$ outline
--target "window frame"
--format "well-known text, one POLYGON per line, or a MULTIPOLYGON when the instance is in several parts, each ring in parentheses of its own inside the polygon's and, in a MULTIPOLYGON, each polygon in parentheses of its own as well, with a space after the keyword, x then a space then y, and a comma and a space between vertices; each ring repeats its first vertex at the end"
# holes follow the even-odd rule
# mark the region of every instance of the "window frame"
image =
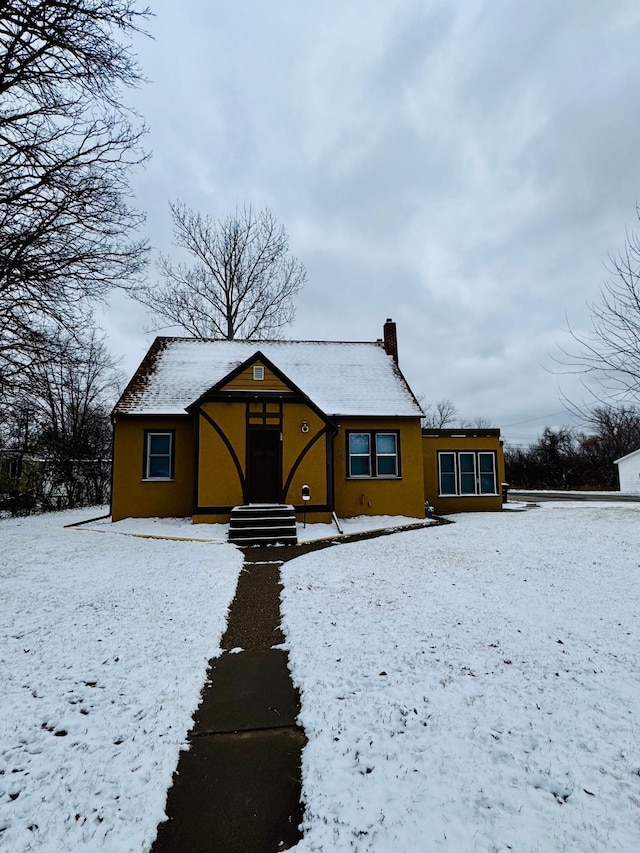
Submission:
POLYGON ((438 496, 445 498, 468 498, 497 497, 501 494, 497 491, 498 483, 497 453, 493 450, 474 450, 459 449, 455 450, 437 450, 437 474, 438 496), (462 491, 463 476, 469 476, 471 471, 462 471, 462 457, 471 455, 473 460, 474 491, 462 491), (449 476, 453 473, 455 492, 443 491, 442 477, 443 473, 449 476), (494 491, 488 492, 482 490, 482 476, 492 474, 494 491), (453 471, 442 471, 442 460, 445 456, 454 458, 453 471), (481 457, 488 457, 492 459, 492 471, 481 471, 481 457))
POLYGON ((375 460, 376 476, 380 478, 397 479, 399 475, 399 440, 398 431, 375 431, 375 446, 374 450, 375 460), (395 447, 394 453, 381 453, 378 449, 378 438, 382 436, 393 436, 395 447), (395 469, 393 473, 380 473, 380 469, 379 462, 380 458, 388 459, 392 457, 395 461, 395 469))
POLYGON ((401 478, 400 429, 349 429, 345 431, 346 437, 346 478, 350 480, 396 480, 401 478), (363 453, 357 454, 351 454, 350 441, 352 435, 364 435, 368 436, 369 448, 368 455, 363 453), (395 443, 395 453, 379 453, 377 447, 377 436, 388 436, 393 436, 395 443), (353 474, 351 460, 355 458, 368 458, 368 474, 353 474), (395 458, 395 472, 387 474, 379 471, 379 462, 380 458, 384 459, 395 458))
POLYGON ((478 494, 478 490, 477 455, 475 451, 470 451, 464 450, 458 452, 457 464, 458 466, 458 479, 457 483, 458 489, 459 496, 473 496, 478 494), (471 470, 463 466, 463 460, 471 460, 472 465, 471 470), (468 480, 470 476, 473 484, 473 490, 469 490, 466 484, 468 480))
POLYGON ((438 496, 458 496, 459 493, 458 488, 457 455, 455 451, 438 451, 437 460, 438 490, 438 496), (453 475, 454 491, 443 491, 442 484, 442 474, 453 475), (452 470, 442 471, 441 458, 444 456, 452 457, 453 461, 452 470))
POLYGON ((142 478, 143 482, 171 482, 175 480, 175 429, 144 429, 144 436, 143 465, 142 478), (150 461, 153 456, 169 457, 169 476, 153 476, 150 472, 150 461), (169 436, 169 454, 151 454, 151 438, 158 435, 165 436, 169 436))
POLYGON ((372 459, 372 446, 371 435, 369 431, 361 430, 347 431, 347 477, 350 479, 369 479, 373 476, 372 459), (368 453, 352 453, 351 448, 351 436, 366 436, 368 444, 368 453), (352 471, 352 458, 363 459, 367 459, 368 469, 367 473, 355 474, 352 471))
POLYGON ((494 496, 498 494, 497 461, 496 455, 494 451, 489 451, 486 450, 477 452, 478 460, 477 475, 480 495, 483 496, 489 495, 494 496), (494 491, 490 492, 483 491, 482 486, 482 479, 483 473, 485 476, 490 473, 492 474, 493 480, 493 485, 494 491), (489 456, 493 458, 493 463, 491 472, 482 470, 481 459, 484 456, 489 456))

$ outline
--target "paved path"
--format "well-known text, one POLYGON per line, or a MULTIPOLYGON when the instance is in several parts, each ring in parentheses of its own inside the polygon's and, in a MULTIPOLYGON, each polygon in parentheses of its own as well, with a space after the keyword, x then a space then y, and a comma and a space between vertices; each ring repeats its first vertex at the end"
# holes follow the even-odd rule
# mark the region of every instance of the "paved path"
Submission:
MULTIPOLYGON (((245 559, 222 642, 223 655, 211 661, 201 703, 195 714, 187 751, 182 751, 165 807, 169 819, 160 825, 152 853, 276 853, 293 847, 301 838, 299 828, 303 815, 301 800, 301 754, 307 738, 296 722, 300 709, 300 697, 291 680, 287 652, 273 647, 285 641, 280 626, 280 565, 289 559, 342 542, 373 537, 370 533, 334 540, 292 546, 244 549, 245 559)), ((390 530, 372 535, 390 534, 390 530)))
POLYGON ((298 827, 302 819, 301 792, 301 753, 306 740, 296 721, 300 708, 298 693, 291 682, 286 651, 271 648, 284 640, 280 627, 280 560, 275 561, 275 549, 269 549, 269 562, 260 562, 262 549, 247 549, 245 562, 230 611, 227 629, 221 644, 225 652, 210 664, 207 685, 189 737, 189 750, 181 754, 166 808, 169 820, 161 825, 152 853, 265 853, 288 849, 300 839, 298 827))

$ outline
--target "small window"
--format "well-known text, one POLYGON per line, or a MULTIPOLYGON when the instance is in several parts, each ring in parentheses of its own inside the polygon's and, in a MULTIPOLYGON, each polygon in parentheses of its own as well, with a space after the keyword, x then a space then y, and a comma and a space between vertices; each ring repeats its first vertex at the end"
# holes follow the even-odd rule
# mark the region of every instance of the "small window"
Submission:
POLYGON ((260 365, 253 365, 253 379, 257 381, 264 381, 264 367, 260 365))
POLYGON ((354 477, 371 477, 371 468, 370 437, 369 433, 349 433, 349 476, 354 477))
POLYGON ((456 462, 454 453, 439 453, 439 487, 441 495, 457 495, 456 480, 456 462))
POLYGON ((397 431, 390 432, 372 431, 363 432, 347 432, 348 451, 347 474, 348 478, 396 478, 400 476, 399 452, 399 435, 397 431))
POLYGON ((394 433, 377 433, 375 437, 376 441, 376 449, 377 471, 378 476, 389 476, 394 477, 398 475, 397 464, 397 435, 394 433))
POLYGON ((145 436, 145 450, 144 479, 155 480, 173 480, 173 465, 174 435, 173 431, 158 432, 146 431, 145 436))
POLYGON ((497 494, 495 466, 495 454, 488 452, 478 454, 479 460, 479 482, 481 494, 497 494))
POLYGON ((464 452, 459 454, 459 468, 460 472, 459 477, 460 494, 467 495, 472 495, 476 493, 476 476, 475 453, 464 452))

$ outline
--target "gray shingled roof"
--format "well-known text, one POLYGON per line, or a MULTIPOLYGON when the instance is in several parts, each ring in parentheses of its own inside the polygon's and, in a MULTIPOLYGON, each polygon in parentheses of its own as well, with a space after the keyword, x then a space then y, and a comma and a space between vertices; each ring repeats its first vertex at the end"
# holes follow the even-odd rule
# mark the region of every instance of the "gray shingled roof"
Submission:
POLYGON ((420 416, 422 412, 399 369, 380 344, 374 342, 276 341, 240 341, 202 340, 187 338, 157 338, 114 409, 114 414, 151 415, 185 414, 187 408, 227 375, 260 351, 328 416, 420 416))

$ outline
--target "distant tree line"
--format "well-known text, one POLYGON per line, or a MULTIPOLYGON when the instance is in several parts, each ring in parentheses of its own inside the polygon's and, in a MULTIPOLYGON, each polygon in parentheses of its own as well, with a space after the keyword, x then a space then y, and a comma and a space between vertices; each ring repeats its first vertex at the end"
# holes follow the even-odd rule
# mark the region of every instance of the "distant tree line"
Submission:
POLYGON ((102 504, 109 501, 111 476, 112 434, 109 413, 120 385, 120 376, 102 340, 95 331, 82 338, 61 332, 50 341, 45 356, 33 358, 25 369, 20 387, 3 396, 3 404, 0 408, 0 510, 15 515, 54 509, 102 504))
POLYGON ((613 461, 640 448, 640 411, 633 406, 596 406, 588 415, 587 430, 582 431, 565 428, 555 429, 545 428, 540 438, 526 449, 505 446, 505 476, 511 486, 517 488, 589 490, 619 489, 618 473, 613 461))

